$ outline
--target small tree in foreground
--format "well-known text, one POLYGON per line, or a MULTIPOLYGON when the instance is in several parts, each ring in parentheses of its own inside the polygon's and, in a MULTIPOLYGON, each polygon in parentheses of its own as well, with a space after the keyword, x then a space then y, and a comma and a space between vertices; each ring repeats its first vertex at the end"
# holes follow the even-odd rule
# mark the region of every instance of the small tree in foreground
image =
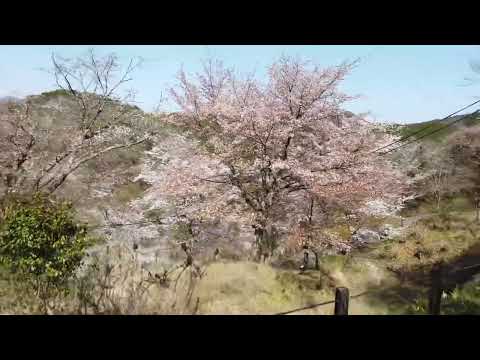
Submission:
POLYGON ((91 239, 87 236, 85 227, 77 224, 74 220, 71 204, 64 202, 54 202, 43 195, 37 195, 29 200, 11 200, 4 210, 0 225, 0 263, 25 283, 29 289, 34 291, 36 297, 41 303, 42 312, 47 313, 51 312, 50 300, 67 292, 68 282, 82 263, 87 247, 92 243, 91 239))

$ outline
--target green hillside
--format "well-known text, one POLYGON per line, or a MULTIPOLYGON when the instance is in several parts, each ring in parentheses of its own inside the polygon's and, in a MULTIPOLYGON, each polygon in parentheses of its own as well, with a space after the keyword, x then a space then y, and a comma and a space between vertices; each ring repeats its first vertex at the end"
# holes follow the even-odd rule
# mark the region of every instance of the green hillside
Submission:
POLYGON ((397 134, 402 137, 410 136, 418 131, 419 133, 412 136, 412 140, 423 136, 431 132, 436 132, 433 134, 425 137, 424 140, 430 142, 441 142, 447 138, 448 136, 465 127, 473 126, 478 123, 479 117, 471 116, 466 117, 462 120, 459 119, 466 115, 457 115, 447 119, 437 119, 419 123, 415 123, 402 125, 398 125, 396 129, 397 134), (454 122, 454 124, 442 130, 441 129, 454 122))

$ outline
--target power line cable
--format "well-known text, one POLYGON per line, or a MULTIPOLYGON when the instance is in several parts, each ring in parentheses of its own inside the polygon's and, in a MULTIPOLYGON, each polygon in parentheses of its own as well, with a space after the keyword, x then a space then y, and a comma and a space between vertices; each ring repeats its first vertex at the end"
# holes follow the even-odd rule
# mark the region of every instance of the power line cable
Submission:
MULTIPOLYGON (((411 141, 403 144, 388 151, 382 153, 378 153, 378 151, 386 148, 397 143, 402 142, 411 137, 431 127, 435 126, 435 123, 427 126, 396 141, 386 145, 382 147, 367 153, 367 155, 377 153, 377 155, 382 156, 389 153, 394 151, 400 148, 432 135, 461 121, 470 116, 474 116, 480 111, 478 110, 470 114, 467 114, 449 124, 437 129, 411 141)), ((475 102, 470 104, 440 120, 443 121, 456 114, 479 103, 480 103, 480 99, 475 102)), ((339 166, 339 168, 344 169, 360 164, 364 161, 355 161, 353 162, 348 162, 339 166)), ((312 172, 319 172, 324 170, 312 170, 312 172)))
POLYGON ((404 143, 399 146, 382 153, 377 154, 381 156, 385 155, 389 153, 397 150, 400 148, 418 141, 422 139, 432 135, 449 127, 452 126, 466 118, 476 116, 480 111, 480 110, 478 110, 470 114, 465 115, 454 121, 442 127, 428 133, 413 140, 406 143, 404 143))
MULTIPOLYGON (((400 142, 404 142, 405 140, 422 132, 436 125, 436 122, 433 123, 423 127, 420 129, 404 137, 384 146, 373 151, 371 152, 373 153, 377 152, 391 146, 400 142)), ((473 106, 479 103, 480 103, 480 100, 478 100, 449 115, 440 120, 441 121, 447 120, 449 118, 473 106)))

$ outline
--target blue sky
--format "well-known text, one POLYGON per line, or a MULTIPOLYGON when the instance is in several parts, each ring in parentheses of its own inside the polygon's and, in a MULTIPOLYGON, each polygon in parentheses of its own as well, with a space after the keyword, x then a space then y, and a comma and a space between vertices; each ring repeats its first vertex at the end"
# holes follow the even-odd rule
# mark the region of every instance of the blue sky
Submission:
MULTIPOLYGON (((143 67, 136 72, 130 86, 136 89, 139 106, 148 111, 152 110, 167 87, 173 85, 176 72, 182 64, 187 72, 199 71, 200 60, 210 57, 221 59, 227 65, 242 71, 256 70, 258 77, 264 76, 266 66, 283 54, 299 56, 325 66, 334 65, 349 59, 361 58, 361 63, 343 83, 342 89, 351 95, 362 95, 359 99, 348 104, 347 109, 359 113, 370 112, 373 120, 404 123, 421 121, 443 117, 480 97, 480 82, 466 86, 465 78, 475 75, 470 66, 471 61, 480 60, 480 46, 380 46, 376 45, 368 46, 266 46, 262 45, 248 46, 233 45, 221 46, 198 45, 192 46, 154 45, 109 46, 98 45, 92 46, 99 54, 113 52, 117 53, 121 60, 128 61, 129 57, 140 56, 146 59, 143 67)), ((60 46, 34 45, 0 45, 0 96, 21 96, 38 93, 54 88, 54 82, 51 76, 39 68, 48 68, 52 51, 67 57, 80 55, 91 46, 70 45, 60 46)))

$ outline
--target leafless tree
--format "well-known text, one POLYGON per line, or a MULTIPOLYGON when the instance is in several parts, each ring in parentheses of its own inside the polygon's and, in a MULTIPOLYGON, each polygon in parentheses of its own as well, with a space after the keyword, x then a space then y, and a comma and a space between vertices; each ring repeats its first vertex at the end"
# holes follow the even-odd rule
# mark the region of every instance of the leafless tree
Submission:
POLYGON ((51 72, 55 79, 58 89, 62 91, 74 105, 60 107, 60 111, 65 112, 74 120, 74 127, 68 131, 68 144, 65 150, 56 154, 55 158, 49 159, 40 166, 30 166, 28 171, 24 171, 26 163, 35 163, 40 158, 34 156, 37 140, 43 136, 30 110, 32 106, 29 100, 24 104, 11 109, 6 117, 12 128, 6 137, 11 144, 11 150, 16 155, 8 168, 14 170, 8 181, 7 188, 9 192, 32 191, 41 191, 52 193, 62 184, 68 176, 83 164, 107 152, 136 145, 146 141, 152 134, 146 130, 144 118, 139 108, 131 105, 134 98, 134 91, 128 91, 122 96, 120 90, 125 84, 132 80, 131 75, 142 61, 138 59, 131 59, 126 68, 122 69, 118 58, 114 53, 100 58, 91 49, 86 55, 73 59, 68 59, 52 54, 53 68, 51 72))
POLYGON ((474 198, 472 199, 474 203, 476 203, 475 196, 480 193, 480 129, 477 127, 471 126, 473 127, 467 127, 451 135, 447 141, 449 154, 451 155, 457 169, 461 170, 462 177, 462 181, 465 185, 464 188, 470 191, 474 198))
MULTIPOLYGON (((432 196, 435 201, 437 209, 440 208, 442 199, 446 196, 460 192, 472 188, 473 184, 472 180, 474 176, 467 159, 464 158, 467 162, 460 160, 460 153, 456 151, 458 144, 463 149, 467 144, 463 130, 461 130, 459 135, 455 135, 448 138, 445 146, 430 150, 424 154, 421 171, 424 178, 419 179, 420 188, 423 188, 422 194, 432 196)), ((464 156, 468 156, 465 152, 464 156)))

